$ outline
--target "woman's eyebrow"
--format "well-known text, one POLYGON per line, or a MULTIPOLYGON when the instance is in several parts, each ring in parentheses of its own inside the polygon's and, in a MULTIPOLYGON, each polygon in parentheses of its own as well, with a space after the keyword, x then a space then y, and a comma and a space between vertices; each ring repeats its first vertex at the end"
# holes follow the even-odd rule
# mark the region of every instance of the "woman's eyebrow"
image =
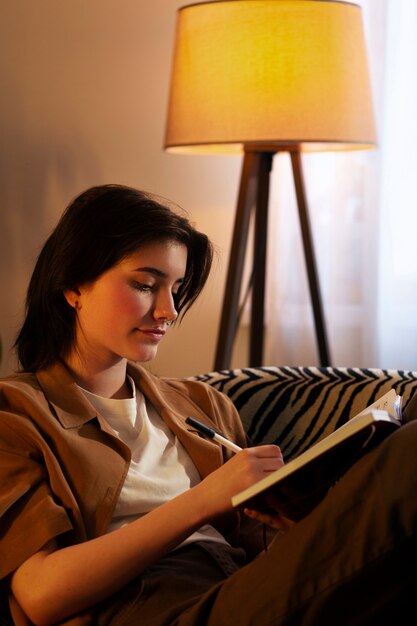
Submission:
MULTIPOLYGON (((167 278, 168 276, 166 273, 159 269, 154 267, 149 266, 146 266, 142 267, 136 268, 132 271, 149 273, 155 276, 162 278, 167 278)), ((184 281, 184 277, 180 277, 176 282, 181 283, 184 281)))
POLYGON ((160 277, 165 277, 168 275, 164 272, 154 267, 151 267, 145 266, 143 267, 139 267, 134 269, 133 271, 150 273, 160 277))

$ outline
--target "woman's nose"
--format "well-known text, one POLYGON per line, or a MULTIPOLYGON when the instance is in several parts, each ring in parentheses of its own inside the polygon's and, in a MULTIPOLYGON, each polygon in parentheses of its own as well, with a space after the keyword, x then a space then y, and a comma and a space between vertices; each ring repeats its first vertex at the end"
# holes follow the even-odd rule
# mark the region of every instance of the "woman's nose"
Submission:
POLYGON ((163 320, 168 322, 172 322, 177 318, 178 314, 175 305, 174 298, 172 294, 168 294, 164 295, 160 295, 155 304, 154 311, 153 315, 156 320, 163 320))

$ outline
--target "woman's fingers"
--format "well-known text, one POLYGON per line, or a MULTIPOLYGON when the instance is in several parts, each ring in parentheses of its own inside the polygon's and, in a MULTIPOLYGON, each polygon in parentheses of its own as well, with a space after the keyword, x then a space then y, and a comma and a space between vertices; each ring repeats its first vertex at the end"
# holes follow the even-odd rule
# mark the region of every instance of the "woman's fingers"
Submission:
POLYGON ((287 531, 296 523, 277 512, 276 514, 270 514, 262 513, 258 511, 251 509, 245 508, 244 513, 249 517, 269 526, 278 530, 287 531))
POLYGON ((244 449, 243 451, 238 453, 240 455, 244 454, 248 457, 249 461, 258 467, 262 472, 271 472, 283 466, 284 464, 283 456, 279 446, 270 444, 268 445, 263 445, 244 449))

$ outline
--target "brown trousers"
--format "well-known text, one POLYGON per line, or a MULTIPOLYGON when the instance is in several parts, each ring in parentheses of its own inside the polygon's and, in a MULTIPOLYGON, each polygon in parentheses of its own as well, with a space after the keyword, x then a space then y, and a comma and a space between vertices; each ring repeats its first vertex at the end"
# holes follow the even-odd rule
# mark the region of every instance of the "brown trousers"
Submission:
POLYGON ((85 623, 100 626, 346 626, 393 624, 397 626, 417 624, 417 421, 404 426, 357 462, 337 483, 315 510, 286 533, 278 535, 268 549, 249 564, 244 564, 241 551, 232 549, 219 552, 206 545, 196 545, 173 552, 87 616, 85 623))

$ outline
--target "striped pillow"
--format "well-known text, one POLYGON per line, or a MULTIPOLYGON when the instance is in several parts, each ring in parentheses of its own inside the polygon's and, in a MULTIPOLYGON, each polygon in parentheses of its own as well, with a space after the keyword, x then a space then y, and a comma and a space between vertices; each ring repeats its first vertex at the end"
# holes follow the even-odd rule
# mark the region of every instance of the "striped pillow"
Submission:
POLYGON ((287 462, 331 432, 393 387, 403 398, 404 406, 417 387, 417 372, 397 370, 367 369, 360 368, 264 366, 251 368, 216 371, 194 377, 211 385, 229 396, 238 410, 247 433, 254 444, 267 443, 278 443, 287 462))

